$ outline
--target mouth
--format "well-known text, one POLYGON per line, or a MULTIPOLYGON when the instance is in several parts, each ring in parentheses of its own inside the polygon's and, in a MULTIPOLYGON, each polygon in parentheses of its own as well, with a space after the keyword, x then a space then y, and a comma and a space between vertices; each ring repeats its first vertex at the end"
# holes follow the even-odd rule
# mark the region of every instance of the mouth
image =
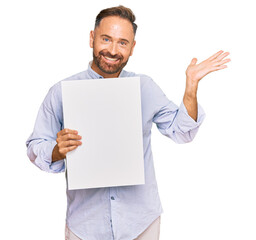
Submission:
POLYGON ((105 62, 111 63, 115 63, 119 61, 121 59, 117 58, 112 58, 105 56, 102 57, 107 61, 105 62))

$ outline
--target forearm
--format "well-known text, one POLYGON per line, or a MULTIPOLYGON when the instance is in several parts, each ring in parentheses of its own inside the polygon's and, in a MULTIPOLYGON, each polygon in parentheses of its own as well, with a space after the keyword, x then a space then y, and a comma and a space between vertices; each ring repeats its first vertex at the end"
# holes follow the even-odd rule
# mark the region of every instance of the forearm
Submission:
POLYGON ((197 121, 198 111, 197 93, 198 84, 195 83, 191 85, 192 84, 188 84, 188 82, 190 83, 193 81, 190 81, 187 77, 187 82, 185 92, 183 99, 183 102, 185 106, 190 117, 196 121, 197 121))

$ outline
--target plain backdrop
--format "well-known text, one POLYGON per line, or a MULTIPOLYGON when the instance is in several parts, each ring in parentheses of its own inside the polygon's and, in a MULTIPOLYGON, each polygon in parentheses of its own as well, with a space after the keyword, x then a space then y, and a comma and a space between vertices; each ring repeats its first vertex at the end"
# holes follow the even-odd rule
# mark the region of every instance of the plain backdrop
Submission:
POLYGON ((138 1, 130 0, 110 1, 100 0, 94 1, 76 0, 72 1, 62 0, 22 0, 9 0, 0 2, 0 77, 1 136, 0 213, 1 239, 25 239, 29 240, 64 239, 64 232, 66 208, 66 183, 64 174, 51 174, 41 171, 30 162, 26 155, 25 141, 31 134, 39 107, 51 86, 62 79, 86 69, 89 62, 92 58, 92 51, 89 47, 89 31, 93 29, 95 17, 101 9, 121 4, 131 8, 137 16, 138 31, 136 37, 137 43, 133 54, 125 70, 150 75, 173 102, 179 105, 182 100, 185 84, 185 70, 193 57, 197 57, 200 62, 220 50, 229 51, 231 60, 227 69, 207 75, 200 83, 198 95, 198 99, 205 111, 207 116, 194 141, 185 145, 178 145, 159 133, 154 125, 152 132, 152 146, 159 191, 164 211, 161 222, 161 240, 206 240, 256 240, 256 188, 255 125, 256 120, 255 107, 255 60, 256 48, 255 25, 256 19, 254 2, 249 0, 240 1, 222 0, 138 1))

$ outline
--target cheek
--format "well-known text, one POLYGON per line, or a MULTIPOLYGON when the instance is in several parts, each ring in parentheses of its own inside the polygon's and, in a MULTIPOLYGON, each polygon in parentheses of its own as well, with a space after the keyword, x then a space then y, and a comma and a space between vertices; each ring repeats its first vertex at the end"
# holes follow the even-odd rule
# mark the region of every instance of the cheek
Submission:
POLYGON ((119 47, 118 52, 119 50, 119 53, 123 55, 124 58, 129 58, 131 52, 131 48, 127 48, 129 47, 125 48, 119 47))
POLYGON ((96 55, 100 54, 98 53, 103 49, 101 47, 95 44, 94 43, 93 50, 94 54, 96 55))
POLYGON ((96 38, 93 43, 93 48, 94 52, 99 52, 105 48, 105 46, 100 43, 96 38))
POLYGON ((124 59, 128 59, 130 57, 131 53, 131 49, 127 50, 122 52, 119 52, 123 55, 124 59))

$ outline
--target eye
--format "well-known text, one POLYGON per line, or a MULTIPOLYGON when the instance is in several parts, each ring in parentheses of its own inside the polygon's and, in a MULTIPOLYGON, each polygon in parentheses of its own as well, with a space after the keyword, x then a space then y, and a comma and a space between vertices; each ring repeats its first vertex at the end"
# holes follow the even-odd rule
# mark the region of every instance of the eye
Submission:
POLYGON ((109 39, 107 38, 103 38, 103 41, 108 42, 109 42, 109 39))
POLYGON ((119 43, 123 46, 126 46, 128 44, 124 41, 122 41, 119 43))

